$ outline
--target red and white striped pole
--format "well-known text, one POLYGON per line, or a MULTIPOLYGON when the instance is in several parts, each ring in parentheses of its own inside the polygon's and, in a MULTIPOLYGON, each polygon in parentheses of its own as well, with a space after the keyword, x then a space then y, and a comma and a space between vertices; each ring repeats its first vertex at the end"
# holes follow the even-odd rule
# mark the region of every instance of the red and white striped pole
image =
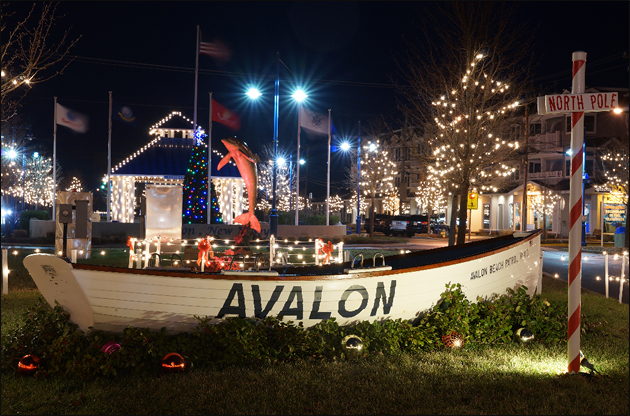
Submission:
MULTIPOLYGON (((571 154, 570 203, 569 259, 568 304, 568 373, 578 373, 580 369, 580 324, 581 302, 581 244, 583 205, 582 185, 583 177, 583 155, 584 123, 583 112, 572 112, 571 117, 571 154)), ((580 94, 585 92, 585 72, 586 52, 577 51, 572 54, 573 69, 572 74, 572 94, 580 94)))

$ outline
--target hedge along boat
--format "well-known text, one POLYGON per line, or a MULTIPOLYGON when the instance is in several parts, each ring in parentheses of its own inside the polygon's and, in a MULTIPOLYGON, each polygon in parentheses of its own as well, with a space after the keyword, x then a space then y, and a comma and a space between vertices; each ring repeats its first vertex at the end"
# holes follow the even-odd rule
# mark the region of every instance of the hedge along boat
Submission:
POLYGON ((460 283, 466 296, 472 301, 496 294, 504 294, 507 288, 527 287, 530 295, 541 288, 542 265, 540 243, 541 230, 537 230, 474 242, 462 245, 363 260, 359 254, 350 262, 316 266, 275 265, 265 270, 224 271, 207 273, 194 272, 187 268, 151 267, 136 269, 70 263, 51 254, 31 254, 24 259, 24 264, 46 300, 53 307, 56 301, 70 313, 70 319, 86 332, 89 328, 118 332, 129 326, 158 330, 164 327, 171 333, 192 331, 198 322, 195 316, 219 319, 231 316, 244 318, 278 316, 287 321, 302 322, 306 328, 333 316, 341 325, 386 319, 412 319, 435 304, 448 283, 460 283))

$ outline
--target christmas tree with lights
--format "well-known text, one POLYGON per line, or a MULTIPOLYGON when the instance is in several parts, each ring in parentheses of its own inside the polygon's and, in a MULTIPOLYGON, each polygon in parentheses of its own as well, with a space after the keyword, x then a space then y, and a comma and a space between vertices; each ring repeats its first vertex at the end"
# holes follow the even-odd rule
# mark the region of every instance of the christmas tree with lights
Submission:
POLYGON ((215 184, 211 183, 211 224, 223 224, 222 215, 219 210, 219 206, 218 199, 215 188, 215 184))
MULTIPOLYGON (((199 129, 195 135, 195 145, 192 151, 183 185, 183 213, 182 215, 184 224, 207 224, 208 187, 208 165, 207 148, 204 144, 204 134, 199 129)), ((222 223, 221 213, 219 212, 217 196, 213 186, 210 186, 211 223, 222 223)))

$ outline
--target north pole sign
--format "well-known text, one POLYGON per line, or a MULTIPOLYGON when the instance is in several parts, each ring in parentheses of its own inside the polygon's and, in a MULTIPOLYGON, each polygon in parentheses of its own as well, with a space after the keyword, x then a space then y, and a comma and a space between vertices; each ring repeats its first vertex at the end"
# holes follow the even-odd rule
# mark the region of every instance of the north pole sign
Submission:
POLYGON ((538 112, 540 115, 549 114, 570 113, 577 112, 590 112, 611 111, 619 106, 617 91, 612 93, 596 93, 574 94, 565 94, 549 95, 538 98, 538 112))
POLYGON ((572 53, 572 93, 538 97, 538 107, 539 115, 560 113, 565 114, 571 114, 571 166, 569 208, 569 236, 568 247, 569 255, 568 278, 568 373, 579 373, 581 364, 580 339, 581 289, 582 267, 581 236, 582 232, 581 224, 584 220, 583 188, 584 150, 584 114, 589 112, 608 111, 618 106, 618 93, 602 93, 588 94, 584 92, 585 87, 586 53, 581 51, 572 53))

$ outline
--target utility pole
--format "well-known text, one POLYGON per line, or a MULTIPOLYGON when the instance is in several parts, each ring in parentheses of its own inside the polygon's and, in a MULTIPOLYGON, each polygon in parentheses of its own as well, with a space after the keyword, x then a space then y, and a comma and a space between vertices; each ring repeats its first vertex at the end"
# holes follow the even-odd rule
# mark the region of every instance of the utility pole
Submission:
POLYGON ((528 139, 529 135, 528 114, 528 108, 529 102, 525 106, 525 141, 523 162, 524 168, 523 196, 521 217, 522 231, 527 231, 527 196, 528 174, 528 139))

